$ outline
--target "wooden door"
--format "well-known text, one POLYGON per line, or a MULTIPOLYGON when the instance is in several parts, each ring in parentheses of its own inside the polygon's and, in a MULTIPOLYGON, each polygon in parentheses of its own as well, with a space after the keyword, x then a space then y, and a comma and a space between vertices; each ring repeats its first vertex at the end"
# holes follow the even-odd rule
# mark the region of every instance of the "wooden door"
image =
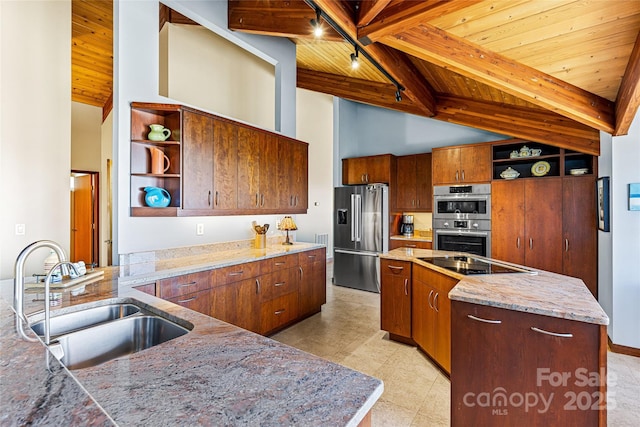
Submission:
POLYGON ((397 186, 396 197, 396 207, 400 210, 411 210, 416 208, 416 155, 410 155, 406 156, 397 157, 397 163, 396 182, 397 186))
POLYGON ((597 299, 597 266, 598 262, 597 247, 596 196, 595 183, 595 177, 591 176, 584 177, 568 177, 563 179, 563 274, 581 278, 597 299))
POLYGON ((70 260, 73 262, 83 261, 87 264, 96 263, 98 262, 95 246, 97 246, 97 238, 96 234, 97 228, 96 220, 94 217, 95 208, 94 210, 94 176, 91 174, 73 174, 74 187, 71 193, 71 247, 70 260))
POLYGON ((492 177, 492 167, 491 146, 488 145, 484 146, 473 146, 460 148, 460 172, 459 177, 460 182, 468 183, 485 182, 491 181, 492 177))
POLYGON ((432 173, 432 153, 416 154, 416 208, 421 211, 431 212, 433 207, 433 196, 432 173))
POLYGON ((433 297, 436 292, 433 287, 419 279, 414 275, 413 279, 412 294, 412 337, 416 344, 424 351, 431 355, 435 347, 435 342, 434 325, 436 321, 436 314, 432 304, 433 297))
POLYGON ((235 301, 233 308, 234 311, 232 319, 232 323, 242 328, 258 333, 260 332, 260 309, 261 305, 258 278, 251 278, 233 284, 235 301))
POLYGON ((183 190, 183 209, 213 209, 214 155, 214 136, 213 119, 205 115, 184 110, 182 135, 183 147, 183 166, 182 170, 183 190))
POLYGON ((238 209, 258 209, 260 202, 260 191, 259 187, 260 169, 260 159, 259 150, 261 146, 262 134, 248 128, 240 126, 237 131, 238 142, 237 159, 237 171, 238 186, 237 184, 238 209))
POLYGON ((260 200, 259 205, 260 209, 277 209, 279 204, 277 187, 278 181, 278 138, 270 134, 263 134, 260 139, 259 152, 259 186, 260 200))
POLYGON ((448 294, 458 281, 447 276, 436 273, 434 275, 434 288, 437 290, 432 300, 433 309, 436 313, 436 321, 434 325, 434 330, 435 340, 433 357, 437 362, 446 372, 450 372, 451 366, 451 303, 448 294))
POLYGON ((411 309, 412 294, 411 289, 411 263, 407 262, 386 260, 381 260, 381 329, 387 331, 392 334, 407 338, 411 338, 412 334, 411 327, 412 318, 411 309))
POLYGON ((460 150, 457 148, 449 148, 447 149, 434 149, 432 152, 432 176, 433 185, 440 185, 445 184, 458 183, 460 175, 459 173, 460 159, 460 150))
POLYGON ((366 158, 349 158, 342 160, 342 181, 343 185, 355 185, 362 184, 366 183, 365 175, 366 165, 366 158))
POLYGON ((391 166, 391 155, 381 155, 377 156, 365 157, 365 167, 366 183, 384 183, 389 184, 390 180, 391 166))
POLYGON ((492 224, 491 258, 515 263, 525 265, 524 236, 525 219, 524 214, 524 180, 513 180, 511 181, 493 181, 491 198, 492 206, 491 210, 492 224))
POLYGON ((293 198, 293 207, 296 209, 301 209, 306 210, 308 207, 308 145, 300 142, 289 142, 292 151, 291 178, 291 191, 293 198))
POLYGON ((305 252, 299 254, 299 271, 298 284, 299 294, 300 314, 303 315, 313 313, 320 311, 322 305, 326 303, 326 260, 325 249, 305 252))
POLYGON ((236 209, 238 205, 238 196, 237 192, 238 180, 238 167, 237 126, 220 120, 214 120, 213 123, 215 142, 213 157, 213 165, 214 175, 213 179, 214 189, 213 205, 214 209, 225 210, 236 209))
POLYGON ((563 258, 562 245, 562 178, 540 178, 525 180, 525 261, 528 266, 562 274, 562 262, 563 258))

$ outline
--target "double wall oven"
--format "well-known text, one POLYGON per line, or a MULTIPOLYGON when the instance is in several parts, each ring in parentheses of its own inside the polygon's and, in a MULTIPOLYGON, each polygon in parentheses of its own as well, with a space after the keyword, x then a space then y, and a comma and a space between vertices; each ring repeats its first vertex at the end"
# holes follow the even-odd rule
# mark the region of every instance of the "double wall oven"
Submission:
POLYGON ((472 254, 490 257, 491 245, 491 184, 473 184, 471 185, 443 186, 434 186, 433 231, 434 249, 441 250, 466 252, 472 254))

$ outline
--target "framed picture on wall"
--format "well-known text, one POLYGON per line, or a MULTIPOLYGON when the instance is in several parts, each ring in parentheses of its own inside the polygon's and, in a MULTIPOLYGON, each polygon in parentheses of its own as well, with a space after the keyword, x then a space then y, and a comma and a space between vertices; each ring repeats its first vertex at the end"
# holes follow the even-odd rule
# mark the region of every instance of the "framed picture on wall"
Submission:
POLYGON ((597 180, 597 215, 598 229, 605 232, 610 232, 609 204, 609 177, 602 177, 597 180))

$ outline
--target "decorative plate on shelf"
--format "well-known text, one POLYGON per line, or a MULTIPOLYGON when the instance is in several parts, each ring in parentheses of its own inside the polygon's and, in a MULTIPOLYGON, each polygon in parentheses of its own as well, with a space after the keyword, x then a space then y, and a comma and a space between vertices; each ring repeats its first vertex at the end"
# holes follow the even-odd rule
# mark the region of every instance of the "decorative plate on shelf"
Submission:
POLYGON ((540 177, 546 175, 550 170, 550 165, 548 162, 544 161, 541 161, 534 163, 531 169, 532 175, 540 177))

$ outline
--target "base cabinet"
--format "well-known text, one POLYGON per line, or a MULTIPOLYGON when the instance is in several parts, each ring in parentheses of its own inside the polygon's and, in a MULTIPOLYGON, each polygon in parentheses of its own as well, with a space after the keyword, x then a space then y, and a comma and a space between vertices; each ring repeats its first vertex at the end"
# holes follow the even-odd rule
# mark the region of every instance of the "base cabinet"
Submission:
POLYGON ((410 340, 412 336, 411 321, 412 286, 411 279, 412 263, 407 261, 399 261, 383 259, 380 261, 381 287, 381 329, 389 332, 392 337, 399 337, 410 340))
POLYGON ((298 254, 299 271, 300 275, 299 280, 299 314, 302 316, 314 314, 320 311, 322 305, 326 303, 326 248, 304 252, 298 254))
POLYGON ((606 330, 604 326, 462 302, 453 300, 451 316, 452 335, 451 386, 451 426, 493 425, 540 426, 544 425, 583 426, 606 426, 606 330))

